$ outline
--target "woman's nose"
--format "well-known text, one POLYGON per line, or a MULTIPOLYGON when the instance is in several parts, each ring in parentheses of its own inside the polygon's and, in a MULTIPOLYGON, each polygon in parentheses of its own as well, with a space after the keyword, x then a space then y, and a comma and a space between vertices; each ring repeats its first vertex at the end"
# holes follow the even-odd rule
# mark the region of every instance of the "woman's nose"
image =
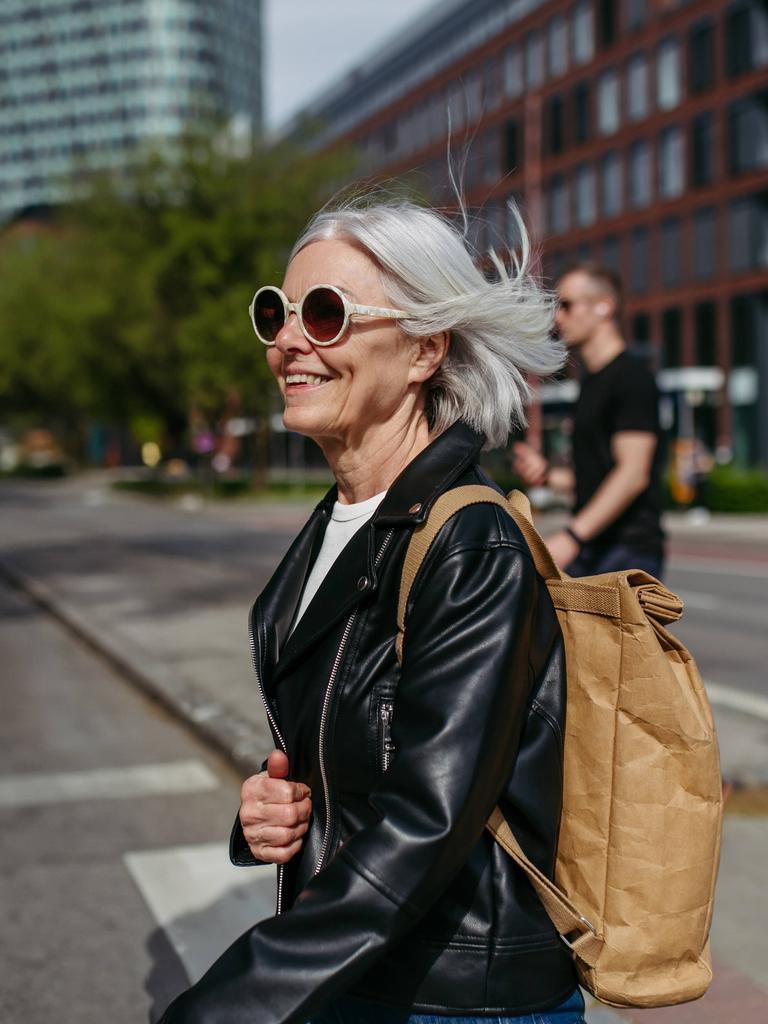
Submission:
POLYGON ((276 336, 275 345, 280 351, 285 352, 295 351, 308 352, 312 351, 312 346, 301 329, 296 312, 290 312, 287 317, 285 323, 276 336))

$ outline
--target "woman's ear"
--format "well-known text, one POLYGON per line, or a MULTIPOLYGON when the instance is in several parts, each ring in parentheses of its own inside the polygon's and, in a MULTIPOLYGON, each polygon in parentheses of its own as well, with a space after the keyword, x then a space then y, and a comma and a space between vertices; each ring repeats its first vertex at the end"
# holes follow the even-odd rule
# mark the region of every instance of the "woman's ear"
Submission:
POLYGON ((441 365, 447 353, 449 344, 449 332, 446 331, 430 336, 416 338, 415 355, 411 366, 410 381, 422 383, 431 378, 441 365))

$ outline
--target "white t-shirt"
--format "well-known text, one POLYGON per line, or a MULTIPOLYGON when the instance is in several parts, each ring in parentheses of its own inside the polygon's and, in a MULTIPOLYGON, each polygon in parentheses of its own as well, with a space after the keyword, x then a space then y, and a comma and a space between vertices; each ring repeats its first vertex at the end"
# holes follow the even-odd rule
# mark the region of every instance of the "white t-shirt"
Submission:
POLYGON ((334 503, 330 521, 327 526, 321 547, 305 585, 298 611, 293 624, 294 629, 338 556, 356 531, 372 517, 385 495, 386 491, 364 501, 352 504, 343 504, 338 501, 334 503))

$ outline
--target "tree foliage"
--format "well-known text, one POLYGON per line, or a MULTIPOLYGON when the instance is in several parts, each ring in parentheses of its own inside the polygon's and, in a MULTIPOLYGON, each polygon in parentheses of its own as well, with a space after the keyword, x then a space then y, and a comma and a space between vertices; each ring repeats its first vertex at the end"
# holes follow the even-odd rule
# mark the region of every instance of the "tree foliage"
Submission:
POLYGON ((238 156, 215 132, 187 136, 171 155, 148 151, 119 179, 102 176, 89 181, 77 201, 58 211, 54 222, 32 233, 19 223, 5 229, 0 240, 0 420, 15 414, 42 424, 58 423, 72 429, 91 421, 123 427, 134 423, 161 422, 169 436, 181 437, 193 409, 213 423, 236 394, 242 412, 264 420, 272 405, 271 383, 263 354, 248 322, 247 307, 256 286, 280 281, 289 249, 305 223, 349 171, 347 154, 306 154, 287 144, 238 156))

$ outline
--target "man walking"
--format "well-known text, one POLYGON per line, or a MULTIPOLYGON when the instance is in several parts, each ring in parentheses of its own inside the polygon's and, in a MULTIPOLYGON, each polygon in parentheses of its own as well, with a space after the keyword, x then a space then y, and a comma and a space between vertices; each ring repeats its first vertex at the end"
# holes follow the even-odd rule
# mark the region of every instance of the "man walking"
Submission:
POLYGON ((548 539, 547 543, 557 565, 576 577, 630 568, 641 568, 658 577, 663 571, 663 533, 660 522, 658 393, 653 375, 643 363, 628 352, 618 324, 621 300, 621 283, 612 272, 591 263, 580 263, 565 273, 558 282, 557 326, 563 340, 578 356, 585 370, 574 418, 572 467, 551 467, 546 459, 528 444, 519 441, 514 447, 515 472, 530 486, 545 486, 574 496, 572 516, 567 526, 548 539))

